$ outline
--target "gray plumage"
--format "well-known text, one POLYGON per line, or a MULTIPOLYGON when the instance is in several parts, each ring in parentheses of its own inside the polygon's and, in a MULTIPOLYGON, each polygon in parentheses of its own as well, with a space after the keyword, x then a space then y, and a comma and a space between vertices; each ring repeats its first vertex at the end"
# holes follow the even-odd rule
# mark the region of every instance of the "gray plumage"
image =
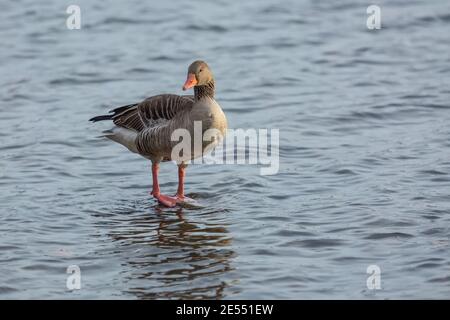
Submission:
MULTIPOLYGON (((155 162, 172 159, 171 155, 172 149, 179 141, 171 141, 172 133, 177 129, 185 129, 190 132, 192 140, 190 145, 194 146, 194 122, 199 121, 202 125, 202 133, 209 129, 214 129, 223 137, 227 128, 227 120, 221 108, 214 98, 214 78, 207 64, 202 61, 196 61, 189 67, 188 74, 194 74, 197 83, 194 89, 194 96, 169 94, 163 94, 147 98, 142 102, 121 107, 112 110, 110 115, 103 115, 89 119, 94 122, 105 120, 112 120, 116 127, 104 133, 106 137, 125 146, 131 151, 139 154, 155 162)), ((210 142, 202 143, 202 154, 193 153, 191 159, 201 156, 206 148, 210 149, 216 145, 221 137, 216 137, 210 142)))

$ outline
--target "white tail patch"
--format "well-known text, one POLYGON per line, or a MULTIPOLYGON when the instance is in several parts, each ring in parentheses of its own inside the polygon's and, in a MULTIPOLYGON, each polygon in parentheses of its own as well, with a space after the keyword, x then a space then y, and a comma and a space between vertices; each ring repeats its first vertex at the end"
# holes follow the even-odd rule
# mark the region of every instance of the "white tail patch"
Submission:
POLYGON ((121 144, 127 148, 131 151, 135 153, 138 153, 135 140, 136 142, 137 133, 134 131, 125 128, 119 127, 115 127, 110 130, 104 132, 104 136, 116 142, 121 144))

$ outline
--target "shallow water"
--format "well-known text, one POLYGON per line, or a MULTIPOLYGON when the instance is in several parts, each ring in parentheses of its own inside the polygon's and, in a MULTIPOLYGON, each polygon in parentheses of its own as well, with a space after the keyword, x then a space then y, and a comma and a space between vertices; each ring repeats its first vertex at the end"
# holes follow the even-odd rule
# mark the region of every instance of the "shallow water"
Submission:
MULTIPOLYGON (((157 298, 269 299, 352 298, 375 299, 398 298, 450 298, 450 103, 450 3, 446 1, 382 1, 382 30, 371 31, 366 28, 366 1, 301 1, 191 2, 182 4, 173 1, 151 4, 141 1, 78 2, 82 17, 82 30, 68 30, 65 25, 67 4, 55 0, 42 3, 27 0, 3 3, 0 18, 0 298, 88 298, 152 299, 157 298), (217 95, 232 128, 280 128, 280 172, 274 176, 260 176, 258 166, 193 165, 187 169, 187 193, 203 205, 199 208, 160 208, 148 194, 152 185, 148 162, 116 144, 96 137, 108 124, 91 124, 86 120, 111 109, 162 92, 180 93, 188 64, 199 57, 208 61, 216 75, 217 95), (69 291, 66 287, 68 265, 80 266, 82 290, 69 291), (381 290, 369 290, 366 284, 368 265, 378 265, 381 270, 381 290)), ((162 189, 169 193, 176 190, 176 167, 169 163, 161 166, 162 189)))

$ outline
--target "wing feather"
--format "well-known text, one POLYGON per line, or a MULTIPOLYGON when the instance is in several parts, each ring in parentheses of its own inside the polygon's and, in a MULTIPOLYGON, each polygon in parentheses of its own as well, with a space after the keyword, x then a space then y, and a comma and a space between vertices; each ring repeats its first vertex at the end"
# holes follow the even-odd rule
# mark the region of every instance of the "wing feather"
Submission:
POLYGON ((138 132, 166 121, 174 118, 179 113, 183 111, 187 111, 191 109, 194 102, 193 96, 182 96, 170 94, 163 94, 147 98, 140 103, 117 108, 110 112, 114 112, 112 119, 117 126, 124 127, 138 132))

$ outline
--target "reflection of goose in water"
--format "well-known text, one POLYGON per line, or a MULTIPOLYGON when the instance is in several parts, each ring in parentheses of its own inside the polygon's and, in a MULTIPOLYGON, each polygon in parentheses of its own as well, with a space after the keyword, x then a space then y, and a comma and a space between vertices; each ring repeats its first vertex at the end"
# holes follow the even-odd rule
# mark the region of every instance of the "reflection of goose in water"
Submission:
POLYGON ((136 213, 136 208, 122 208, 114 212, 114 222, 107 234, 117 243, 117 249, 125 262, 125 293, 136 295, 139 299, 156 299, 160 298, 187 299, 222 299, 225 295, 224 290, 231 285, 235 280, 231 263, 235 253, 230 249, 232 240, 221 218, 213 212, 204 212, 200 213, 179 208, 167 211, 155 207, 155 214, 148 215, 148 210, 136 213))

